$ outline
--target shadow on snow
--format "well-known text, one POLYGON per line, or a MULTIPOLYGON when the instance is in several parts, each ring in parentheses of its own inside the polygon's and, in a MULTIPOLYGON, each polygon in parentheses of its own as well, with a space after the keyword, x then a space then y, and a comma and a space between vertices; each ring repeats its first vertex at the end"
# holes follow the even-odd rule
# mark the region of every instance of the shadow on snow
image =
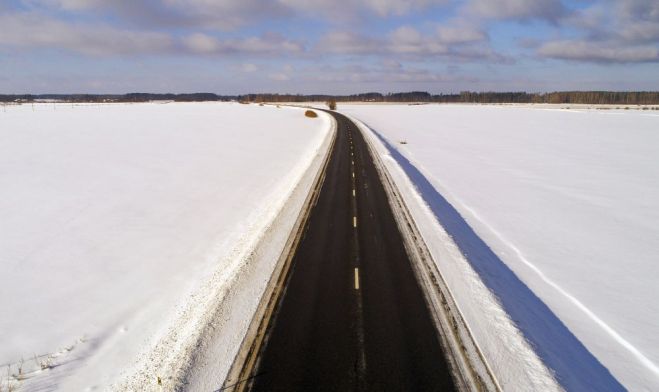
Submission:
POLYGON ((381 135, 371 128, 416 187, 418 192, 442 226, 452 238, 462 253, 490 291, 498 298, 504 309, 523 334, 536 353, 553 372, 559 383, 567 390, 625 391, 626 390, 612 375, 567 328, 563 323, 513 272, 474 231, 456 209, 440 194, 419 170, 381 135))

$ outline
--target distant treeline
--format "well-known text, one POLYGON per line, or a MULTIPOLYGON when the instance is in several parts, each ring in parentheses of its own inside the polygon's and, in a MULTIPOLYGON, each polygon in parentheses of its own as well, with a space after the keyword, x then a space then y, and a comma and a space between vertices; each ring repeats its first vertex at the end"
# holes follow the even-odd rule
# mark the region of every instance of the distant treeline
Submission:
POLYGON ((211 93, 174 94, 170 93, 163 94, 141 93, 131 93, 127 94, 46 94, 32 95, 28 94, 24 95, 0 95, 0 102, 29 102, 49 100, 81 103, 86 102, 90 103, 109 102, 132 102, 165 101, 193 102, 212 101, 225 101, 238 100, 239 96, 222 96, 211 93))
POLYGON ((603 91, 568 91, 564 92, 538 93, 514 92, 462 92, 458 94, 443 94, 433 95, 427 92, 409 92, 382 94, 378 93, 368 93, 352 95, 295 95, 273 94, 250 94, 239 97, 241 100, 253 102, 290 102, 327 101, 333 99, 339 102, 379 102, 466 103, 544 103, 567 104, 616 104, 625 105, 648 104, 659 104, 659 92, 625 92, 603 91))
POLYGON ((277 102, 322 102, 332 100, 339 102, 373 102, 468 103, 542 103, 565 104, 615 104, 620 105, 659 104, 659 92, 626 92, 604 91, 566 91, 546 93, 507 92, 462 92, 458 94, 442 94, 434 95, 427 92, 407 92, 383 94, 374 92, 350 95, 313 95, 269 94, 219 95, 212 93, 168 94, 134 93, 118 95, 72 94, 12 95, 0 95, 0 102, 30 102, 48 100, 54 100, 70 102, 143 102, 159 100, 186 102, 209 101, 277 102))

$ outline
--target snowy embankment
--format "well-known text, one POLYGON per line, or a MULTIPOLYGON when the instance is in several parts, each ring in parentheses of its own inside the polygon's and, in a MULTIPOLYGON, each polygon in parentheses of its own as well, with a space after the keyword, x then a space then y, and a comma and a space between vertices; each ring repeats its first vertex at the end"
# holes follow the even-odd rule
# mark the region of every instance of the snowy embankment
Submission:
POLYGON ((328 144, 331 119, 325 114, 316 119, 305 118, 301 109, 224 103, 166 104, 145 104, 8 106, 0 115, 0 304, 0 364, 4 365, 0 380, 32 390, 80 390, 111 387, 138 390, 158 389, 158 377, 165 388, 188 378, 189 366, 208 329, 228 332, 221 351, 217 352, 218 369, 207 369, 219 384, 234 357, 276 258, 259 262, 257 271, 249 264, 264 238, 271 242, 266 248, 274 256, 281 240, 272 239, 272 232, 286 233, 296 218, 289 201, 297 203, 328 144), (231 317, 217 309, 223 307, 231 309, 231 317), (242 293, 230 291, 239 281, 242 293), (6 364, 12 376, 7 381, 6 364))
POLYGON ((659 390, 659 309, 657 288, 659 239, 659 115, 640 111, 572 111, 509 107, 456 105, 343 105, 340 110, 365 122, 375 133, 370 133, 394 178, 403 192, 428 246, 450 287, 472 332, 505 390, 551 389, 552 377, 567 390, 659 390))

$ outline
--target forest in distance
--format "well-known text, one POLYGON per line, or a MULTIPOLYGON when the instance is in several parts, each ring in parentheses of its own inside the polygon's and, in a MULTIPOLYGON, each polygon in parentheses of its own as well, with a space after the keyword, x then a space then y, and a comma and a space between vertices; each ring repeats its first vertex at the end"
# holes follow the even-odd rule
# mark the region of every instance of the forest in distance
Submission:
POLYGON ((213 93, 164 94, 156 93, 99 94, 10 94, 0 95, 0 102, 8 103, 13 102, 31 102, 48 100, 70 102, 144 102, 158 100, 165 100, 183 102, 210 101, 274 102, 313 102, 334 100, 338 102, 408 102, 431 103, 527 103, 550 104, 637 105, 652 105, 659 104, 659 91, 568 91, 544 93, 510 92, 462 92, 458 94, 433 94, 421 91, 390 93, 385 94, 374 92, 346 95, 310 94, 269 94, 220 95, 213 93))

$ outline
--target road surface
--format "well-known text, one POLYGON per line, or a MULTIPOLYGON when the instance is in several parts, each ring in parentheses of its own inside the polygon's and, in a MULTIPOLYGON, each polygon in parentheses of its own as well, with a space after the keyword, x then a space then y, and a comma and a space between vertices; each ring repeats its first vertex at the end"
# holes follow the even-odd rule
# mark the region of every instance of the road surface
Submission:
POLYGON ((254 391, 364 391, 379 390, 450 391, 455 389, 438 336, 407 255, 384 189, 363 137, 354 124, 343 115, 332 113, 338 123, 336 140, 319 197, 310 214, 307 228, 293 259, 287 287, 269 329, 252 386, 254 391))

